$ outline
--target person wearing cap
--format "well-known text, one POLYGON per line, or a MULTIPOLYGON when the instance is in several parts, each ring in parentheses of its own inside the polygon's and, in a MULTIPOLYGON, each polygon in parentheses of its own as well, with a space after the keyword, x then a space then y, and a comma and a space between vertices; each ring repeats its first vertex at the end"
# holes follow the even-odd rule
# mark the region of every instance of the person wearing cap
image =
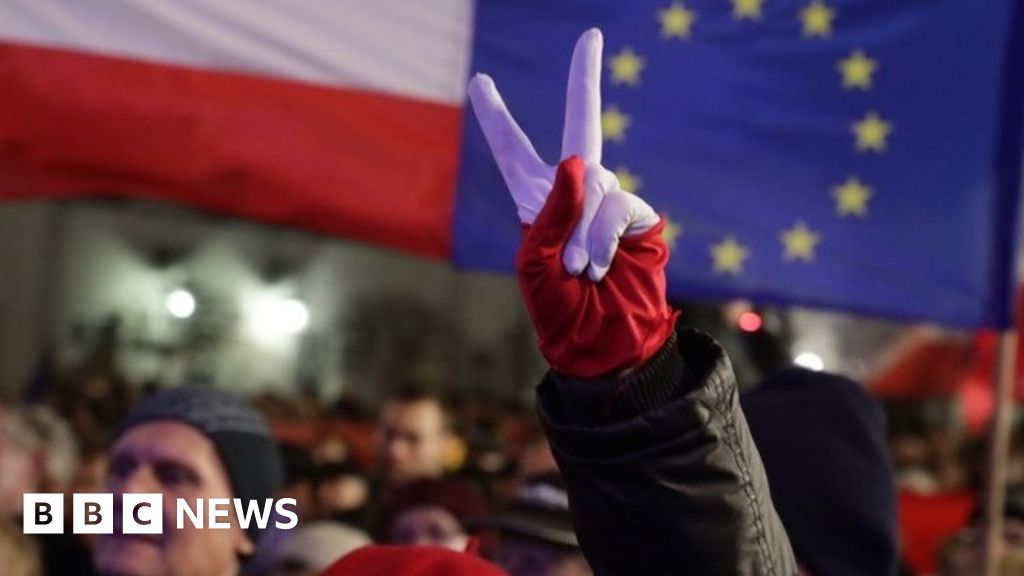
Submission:
POLYGON ((517 277, 540 349, 551 369, 537 389, 538 411, 566 485, 579 546, 596 575, 659 576, 684 573, 705 576, 790 576, 798 570, 787 532, 772 501, 765 469, 740 406, 735 376, 723 349, 706 334, 675 327, 678 314, 667 305, 665 271, 669 251, 662 237, 666 222, 638 196, 621 189, 614 173, 602 166, 600 87, 603 36, 593 28, 579 38, 570 65, 560 163, 553 165, 542 160, 507 108, 490 76, 478 74, 471 79, 467 96, 515 204, 524 233, 516 258, 517 277))
POLYGON ((591 571, 580 551, 571 516, 565 482, 556 471, 526 479, 517 491, 509 507, 503 513, 474 520, 469 523, 472 529, 496 529, 501 537, 493 554, 494 560, 512 576, 591 576, 591 571))
POLYGON ((340 558, 371 543, 369 536, 360 530, 332 521, 316 521, 301 526, 287 535, 283 542, 273 554, 267 576, 316 576, 340 558))
POLYGON ((108 576, 234 576, 239 574, 246 559, 255 551, 262 532, 253 522, 247 531, 242 529, 232 511, 230 517, 231 529, 197 529, 188 520, 180 530, 175 527, 176 499, 183 498, 193 504, 200 498, 239 498, 245 503, 271 498, 283 481, 283 469, 279 451, 264 417, 244 402, 226 393, 201 388, 179 387, 158 393, 143 400, 130 410, 120 425, 109 456, 108 489, 115 496, 114 534, 100 536, 97 543, 95 562, 99 573, 108 576), (121 496, 127 493, 159 493, 164 496, 164 529, 161 535, 130 535, 121 533, 121 496))
POLYGON ((471 553, 454 551, 443 547, 377 545, 364 547, 344 556, 325 570, 320 576, 509 576, 504 570, 471 553))

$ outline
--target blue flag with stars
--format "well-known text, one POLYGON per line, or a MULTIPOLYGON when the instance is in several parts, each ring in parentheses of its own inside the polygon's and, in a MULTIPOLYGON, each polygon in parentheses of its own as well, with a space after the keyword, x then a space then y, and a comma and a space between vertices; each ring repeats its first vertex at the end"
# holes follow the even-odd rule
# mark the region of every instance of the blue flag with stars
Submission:
MULTIPOLYGON (((511 111, 546 161, 558 161, 568 61, 576 37, 585 27, 599 26, 605 33, 602 115, 605 165, 616 172, 623 188, 640 195, 667 219, 666 238, 673 251, 667 271, 671 298, 749 298, 760 303, 788 303, 841 309, 873 315, 967 327, 1003 327, 1010 323, 1021 149, 1022 3, 1014 0, 902 2, 887 0, 639 0, 565 1, 481 0, 477 6, 473 70, 492 74, 511 111)), ((453 259, 462 268, 511 271, 521 234, 515 210, 473 115, 466 113, 453 259)))

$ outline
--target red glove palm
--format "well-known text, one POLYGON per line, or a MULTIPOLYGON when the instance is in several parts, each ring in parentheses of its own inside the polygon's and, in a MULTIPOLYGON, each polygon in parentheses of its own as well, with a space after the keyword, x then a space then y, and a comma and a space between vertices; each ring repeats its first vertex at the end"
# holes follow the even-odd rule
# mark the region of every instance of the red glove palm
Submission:
POLYGON ((596 283, 583 274, 571 275, 563 268, 562 253, 582 215, 584 199, 584 164, 575 155, 559 164, 551 192, 532 226, 527 226, 525 236, 517 255, 518 279, 530 316, 537 331, 539 349, 554 370, 579 378, 595 377, 639 366, 658 350, 673 330, 676 314, 668 307, 665 297, 666 283, 664 269, 668 259, 668 250, 662 238, 663 221, 641 234, 621 238, 613 261, 602 281, 596 283))

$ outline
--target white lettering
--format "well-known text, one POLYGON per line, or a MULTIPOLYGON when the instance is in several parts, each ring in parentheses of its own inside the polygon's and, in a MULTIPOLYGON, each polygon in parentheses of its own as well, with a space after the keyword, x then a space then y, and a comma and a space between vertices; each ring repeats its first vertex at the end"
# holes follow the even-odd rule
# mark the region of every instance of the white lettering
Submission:
POLYGON ((278 521, 274 524, 276 528, 285 530, 294 528, 298 522, 297 514, 294 509, 297 507, 297 501, 293 498, 285 498, 277 501, 275 505, 275 509, 278 515, 289 519, 290 520, 286 523, 278 521), (293 509, 290 510, 285 506, 290 504, 293 509))
POLYGON ((242 507, 242 499, 235 498, 233 503, 241 528, 248 530, 251 522, 251 516, 255 519, 257 527, 262 530, 266 528, 269 521, 271 512, 275 508, 272 499, 266 499, 262 508, 259 507, 256 500, 250 500, 245 508, 242 507))
POLYGON ((178 498, 176 506, 177 529, 184 529, 184 516, 188 516, 194 528, 202 529, 204 526, 203 513, 203 498, 196 499, 196 507, 194 512, 186 499, 178 498))
POLYGON ((208 527, 212 529, 229 529, 231 526, 229 522, 217 520, 220 518, 228 518, 230 511, 231 500, 226 498, 210 498, 208 501, 208 519, 209 517, 208 527))

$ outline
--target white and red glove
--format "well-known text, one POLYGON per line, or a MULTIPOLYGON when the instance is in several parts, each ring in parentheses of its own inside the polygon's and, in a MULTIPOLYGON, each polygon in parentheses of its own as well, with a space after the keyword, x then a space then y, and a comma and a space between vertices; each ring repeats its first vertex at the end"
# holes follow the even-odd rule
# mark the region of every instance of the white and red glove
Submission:
POLYGON ((657 352, 673 330, 676 314, 666 305, 664 268, 669 254, 661 235, 664 224, 652 208, 637 196, 620 189, 616 176, 601 165, 600 82, 603 39, 600 31, 592 28, 581 35, 574 50, 568 82, 561 162, 556 168, 543 162, 509 112, 490 77, 478 73, 469 84, 469 98, 500 171, 514 199, 525 234, 516 259, 520 286, 532 321, 538 333, 538 346, 553 370, 581 379, 613 374, 639 366, 657 352))

